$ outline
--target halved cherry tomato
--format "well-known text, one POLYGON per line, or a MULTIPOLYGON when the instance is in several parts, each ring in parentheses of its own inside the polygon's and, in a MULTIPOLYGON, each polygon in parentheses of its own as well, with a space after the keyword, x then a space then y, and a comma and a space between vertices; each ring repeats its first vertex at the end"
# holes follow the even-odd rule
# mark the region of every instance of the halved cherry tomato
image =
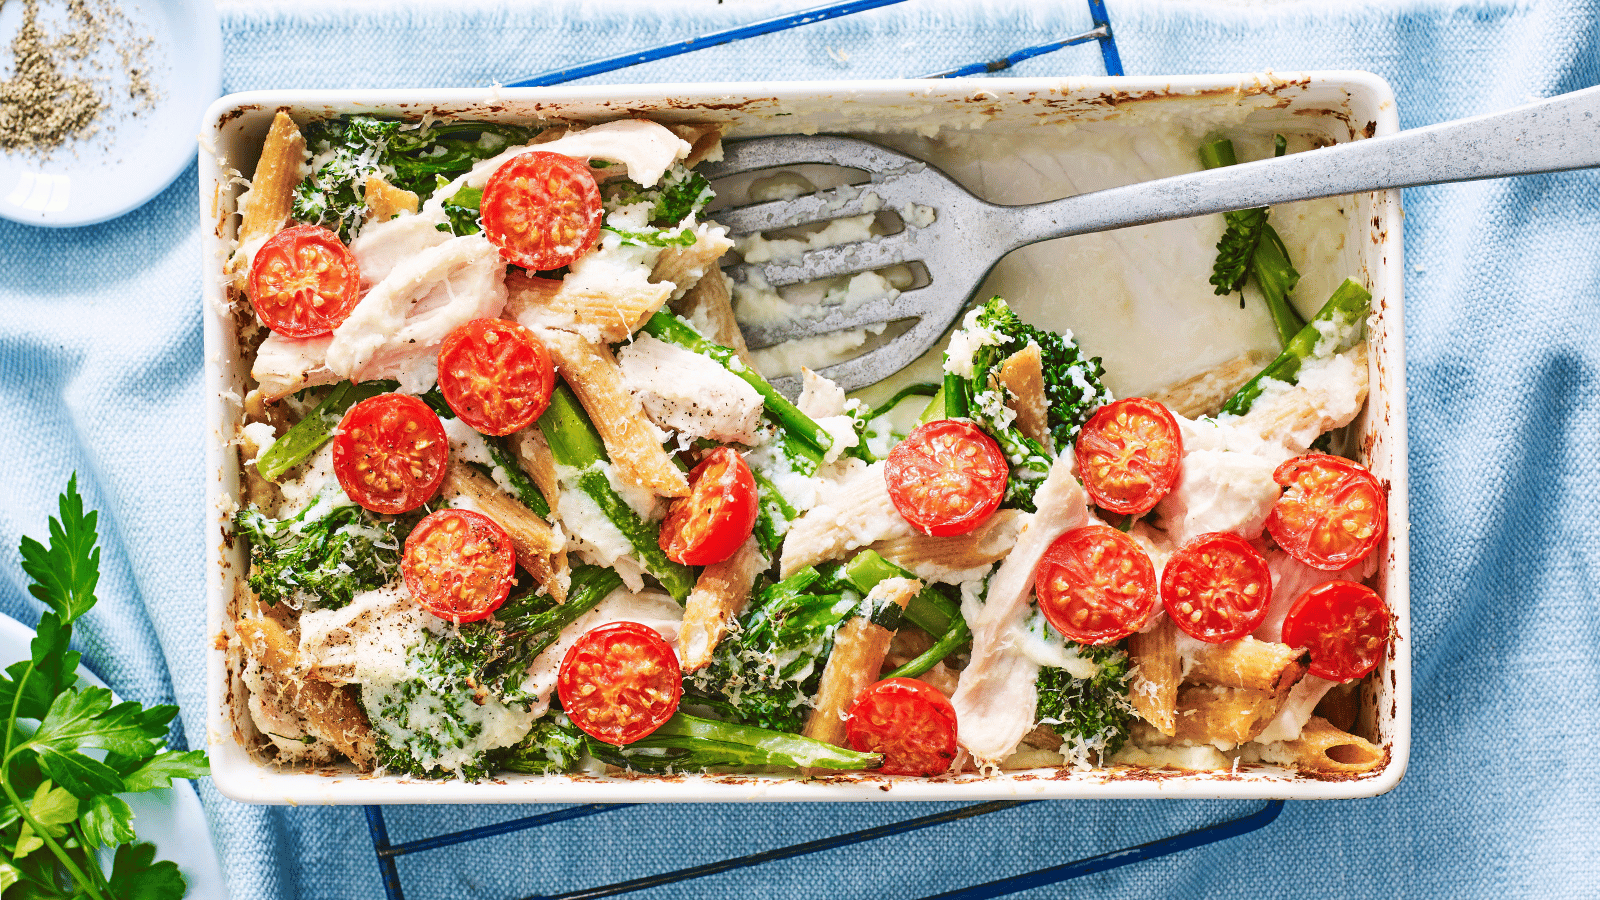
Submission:
POLYGON ((1033 575, 1039 607, 1051 624, 1068 639, 1085 644, 1104 644, 1117 641, 1143 628, 1153 613, 1159 598, 1154 567, 1147 554, 1127 534, 1103 525, 1090 525, 1065 532, 1047 549, 1033 575))
POLYGON ((659 546, 671 560, 686 565, 709 565, 727 560, 751 535, 759 511, 755 483, 748 465, 737 452, 727 447, 718 447, 710 452, 689 474, 690 495, 673 501, 660 528, 659 546))
POLYGON ((1183 455, 1181 434, 1173 415, 1161 404, 1145 398, 1128 398, 1105 405, 1095 412, 1079 432, 1075 450, 1078 467, 1085 489, 1097 505, 1112 512, 1127 515, 1141 515, 1155 507, 1177 482, 1183 455))
POLYGON ((957 721, 954 707, 944 694, 925 682, 903 677, 883 680, 869 686, 856 697, 846 717, 846 737, 855 751, 883 754, 884 760, 878 772, 897 775, 933 776, 948 771, 957 750, 957 721))
POLYGON ((250 296, 257 315, 271 330, 287 337, 304 338, 327 334, 344 321, 360 300, 361 279, 356 259, 333 232, 316 225, 298 225, 280 231, 268 238, 254 256, 250 273, 250 296))
POLYGON ((406 540, 401 569, 404 582, 418 603, 434 616, 457 623, 485 619, 504 602, 515 579, 515 549, 510 535, 494 520, 480 513, 458 509, 442 509, 429 514, 416 526, 406 540))
POLYGON ((1381 659, 1390 633, 1391 615, 1383 599, 1369 587, 1355 582, 1336 580, 1311 588, 1291 607, 1284 621, 1282 633, 1283 642, 1292 647, 1309 649, 1311 659, 1309 673, 1332 681, 1350 681, 1371 672, 1381 659))
POLYGON ((557 692, 564 712, 578 728, 600 741, 622 746, 650 735, 677 711, 682 691, 682 672, 673 648, 654 630, 636 622, 614 622, 588 631, 568 650, 558 670, 557 692))
POLYGON ((998 507, 1004 495, 1008 472, 1006 457, 994 439, 974 425, 964 421, 946 419, 921 424, 891 450, 884 469, 889 496, 898 512, 915 528, 931 537, 967 534, 983 523, 998 507))
POLYGON ((438 357, 438 383, 445 400, 461 419, 481 433, 500 436, 521 430, 532 424, 548 407, 554 386, 554 368, 547 349, 531 331, 516 322, 485 318, 471 321, 454 330, 442 343, 438 357))
POLYGON ((1270 536, 1292 557, 1312 567, 1330 571, 1346 568, 1366 557, 1382 540, 1386 531, 1387 514, 1385 493, 1375 477, 1363 466, 1345 458, 1322 454, 1309 454, 1286 461, 1274 473, 1275 482, 1287 488, 1274 507, 1265 525, 1270 536))
POLYGON ((448 466, 448 442, 441 422, 433 410, 415 396, 391 393, 374 396, 355 405, 344 415, 332 447, 332 460, 336 477, 348 496, 362 507, 382 514, 399 514, 419 507, 438 493, 448 466))
POLYGON ((530 150, 501 165, 487 180, 481 201, 481 218, 486 238, 498 248, 505 259, 530 271, 546 271, 566 266, 588 251, 597 242, 602 220, 602 202, 595 179, 586 161, 555 153, 530 150))
POLYGON ((1264 557, 1249 543, 1234 533, 1215 532, 1202 535, 1187 543, 1170 558, 1162 573, 1161 594, 1166 610, 1180 628, 1196 639, 1216 643, 1234 640, 1255 630, 1265 618, 1271 595, 1271 574, 1264 557))

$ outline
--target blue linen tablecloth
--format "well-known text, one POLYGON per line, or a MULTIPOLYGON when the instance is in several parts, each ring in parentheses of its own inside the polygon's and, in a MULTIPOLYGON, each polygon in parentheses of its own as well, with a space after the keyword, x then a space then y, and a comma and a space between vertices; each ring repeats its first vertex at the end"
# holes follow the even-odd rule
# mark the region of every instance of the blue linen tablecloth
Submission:
MULTIPOLYGON (((1290 803, 1276 824, 1243 838, 1036 892, 1038 897, 1095 896, 1594 896, 1600 881, 1600 784, 1592 758, 1600 735, 1600 624, 1595 583, 1600 474, 1600 174, 1588 172, 1410 190, 1405 193, 1413 569, 1414 747, 1409 774, 1392 794, 1360 802, 1290 803)), ((90 666, 126 697, 182 705, 180 742, 204 746, 203 483, 199 228, 193 168, 145 208, 107 224, 60 232, 0 222, 0 611, 32 624, 40 609, 26 593, 15 547, 21 534, 39 535, 69 472, 78 471, 88 501, 102 512, 102 602, 78 628, 90 666)), ((1600 83, 1600 2, 1418 2, 1231 4, 1113 0, 1107 5, 1128 74, 1366 69, 1391 80, 1405 128, 1488 111, 1600 83)), ((223 5, 224 89, 480 86, 746 22, 810 3, 406 4, 324 0, 223 5)), ((556 893, 905 818, 936 808, 918 806, 649 806, 401 860, 409 897, 501 897, 556 893)), ((1183 802, 1059 802, 1024 808, 856 848, 658 890, 650 896, 913 897, 938 893, 1179 831, 1243 812, 1250 804, 1183 802)), ((999 0, 981 5, 916 1, 596 78, 593 82, 904 77, 951 68, 1078 32, 1089 22, 1082 0, 999 0)), ((378 870, 359 808, 265 808, 236 805, 202 784, 219 852, 237 898, 379 897, 378 870)), ((396 840, 504 819, 527 809, 408 807, 389 811, 396 840)), ((1010 75, 1101 74, 1093 45, 1032 59, 1010 75)))

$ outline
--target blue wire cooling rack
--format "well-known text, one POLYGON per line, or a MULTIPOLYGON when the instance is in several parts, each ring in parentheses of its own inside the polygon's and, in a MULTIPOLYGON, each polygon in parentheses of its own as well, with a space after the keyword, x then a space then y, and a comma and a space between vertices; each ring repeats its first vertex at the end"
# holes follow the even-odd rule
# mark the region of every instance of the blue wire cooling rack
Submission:
MULTIPOLYGON (((946 811, 697 866, 559 894, 532 895, 522 900, 586 900, 615 896, 849 846, 1048 801, 998 801, 967 805, 946 811)), ((1245 835, 1271 824, 1283 810, 1284 800, 1273 800, 1250 814, 1157 840, 1002 879, 940 894, 924 900, 976 900, 1003 896, 1065 881, 1245 835)), ((554 85, 817 22, 896 4, 906 0, 850 0, 780 16, 671 44, 623 54, 574 67, 551 71, 508 84, 513 87, 554 85)), ((592 804, 575 806, 491 825, 395 844, 390 840, 382 806, 366 806, 365 812, 388 900, 404 900, 397 859, 463 843, 629 809, 636 804, 592 804)), ((1107 75, 1124 74, 1104 0, 1086 0, 1094 27, 1084 33, 1017 51, 1005 57, 923 76, 930 78, 964 77, 999 72, 1025 60, 1069 46, 1098 42, 1107 75)))

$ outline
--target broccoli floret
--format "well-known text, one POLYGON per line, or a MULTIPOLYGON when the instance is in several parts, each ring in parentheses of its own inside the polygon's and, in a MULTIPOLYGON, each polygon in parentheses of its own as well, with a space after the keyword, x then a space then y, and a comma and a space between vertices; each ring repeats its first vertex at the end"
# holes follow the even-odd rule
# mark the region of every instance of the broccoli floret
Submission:
POLYGON ((657 186, 649 189, 626 179, 613 179, 601 186, 604 209, 609 213, 621 207, 646 202, 653 204, 649 221, 651 229, 640 231, 626 231, 606 226, 605 228, 622 236, 625 243, 644 244, 654 246, 686 246, 694 242, 695 235, 679 225, 702 212, 714 195, 709 183, 704 177, 677 162, 667 170, 657 186))
POLYGON ((528 734, 514 746, 488 754, 493 769, 529 774, 544 774, 570 771, 574 769, 585 751, 587 739, 565 714, 553 710, 550 715, 536 721, 528 734))
POLYGON ((395 519, 376 516, 356 505, 342 491, 330 485, 292 518, 273 520, 253 506, 240 510, 234 519, 241 533, 249 538, 252 568, 248 584, 269 606, 282 602, 294 608, 313 609, 345 607, 357 593, 378 588, 390 582, 397 575, 401 544, 409 528, 395 519))
POLYGON ((1080 656, 1097 664, 1100 669, 1089 679, 1077 679, 1064 669, 1044 666, 1040 671, 1037 684, 1036 720, 1051 727, 1063 740, 1063 753, 1070 759, 1087 760, 1089 752, 1097 753, 1102 760, 1125 744, 1134 711, 1128 696, 1131 667, 1128 655, 1116 646, 1099 647, 1079 645, 1076 650, 1080 656))
MULTIPOLYGON (((425 126, 400 120, 357 115, 338 117, 309 125, 302 131, 317 168, 296 187, 292 215, 297 221, 322 224, 349 241, 365 214, 365 184, 368 177, 376 174, 426 200, 440 184, 467 172, 477 161, 495 156, 510 146, 526 143, 538 130, 494 123, 433 123, 425 126)), ((476 231, 476 215, 469 220, 476 231)))
POLYGON ((1071 446, 1081 425, 1111 397, 1101 382, 1104 373, 1098 358, 1085 358, 1070 336, 1060 335, 1023 323, 1002 299, 997 296, 969 312, 946 354, 944 396, 946 417, 969 417, 998 441, 1011 467, 1006 496, 1006 505, 1033 510, 1033 494, 1049 469, 1052 457, 1040 443, 1029 438, 1014 425, 1014 414, 1005 404, 1005 393, 990 382, 1003 361, 1032 343, 1040 348, 1046 396, 1048 428, 1057 454, 1071 446))

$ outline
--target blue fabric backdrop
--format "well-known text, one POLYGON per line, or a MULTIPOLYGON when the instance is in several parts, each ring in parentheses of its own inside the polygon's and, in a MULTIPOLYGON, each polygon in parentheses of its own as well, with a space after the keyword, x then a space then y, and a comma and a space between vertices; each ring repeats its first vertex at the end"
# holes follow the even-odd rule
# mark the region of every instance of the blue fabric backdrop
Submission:
MULTIPOLYGON (((1600 785, 1592 758, 1600 730, 1595 514, 1600 502, 1600 174, 1589 172, 1406 191, 1407 342, 1410 381, 1415 743, 1409 775, 1391 795, 1364 801, 1291 804, 1272 827, 1242 839, 1036 892, 1038 896, 1594 896, 1600 879, 1600 785)), ((31 624, 39 614, 16 563, 19 535, 39 534, 72 470, 103 517, 102 602, 78 630, 91 666, 126 697, 180 702, 189 745, 203 745, 202 443, 199 231, 193 168, 143 209, 104 225, 58 232, 0 222, 0 610, 31 624)), ((1113 0, 1108 7, 1128 74, 1365 68, 1394 84, 1406 128, 1600 84, 1600 6, 1595 1, 1222 4, 1113 0)), ((329 1, 223 5, 224 88, 479 86, 752 20, 805 3, 416 4, 329 1)), ((926 813, 935 806, 643 807, 401 861, 410 898, 499 897, 560 892, 926 813)), ((1008 875, 1237 815, 1251 804, 1176 802, 1060 802, 1025 808, 835 853, 655 891, 651 896, 917 897, 1008 875)), ((1004 0, 979 5, 916 1, 598 78, 593 82, 914 76, 988 58, 1083 30, 1089 18, 1082 0, 1004 0)), ((201 787, 236 898, 378 897, 378 872, 359 809, 252 808, 227 801, 201 787)), ((526 808, 393 808, 389 819, 397 840, 506 818, 526 808)), ((1090 45, 1024 62, 1015 75, 1101 74, 1100 54, 1090 45)))

